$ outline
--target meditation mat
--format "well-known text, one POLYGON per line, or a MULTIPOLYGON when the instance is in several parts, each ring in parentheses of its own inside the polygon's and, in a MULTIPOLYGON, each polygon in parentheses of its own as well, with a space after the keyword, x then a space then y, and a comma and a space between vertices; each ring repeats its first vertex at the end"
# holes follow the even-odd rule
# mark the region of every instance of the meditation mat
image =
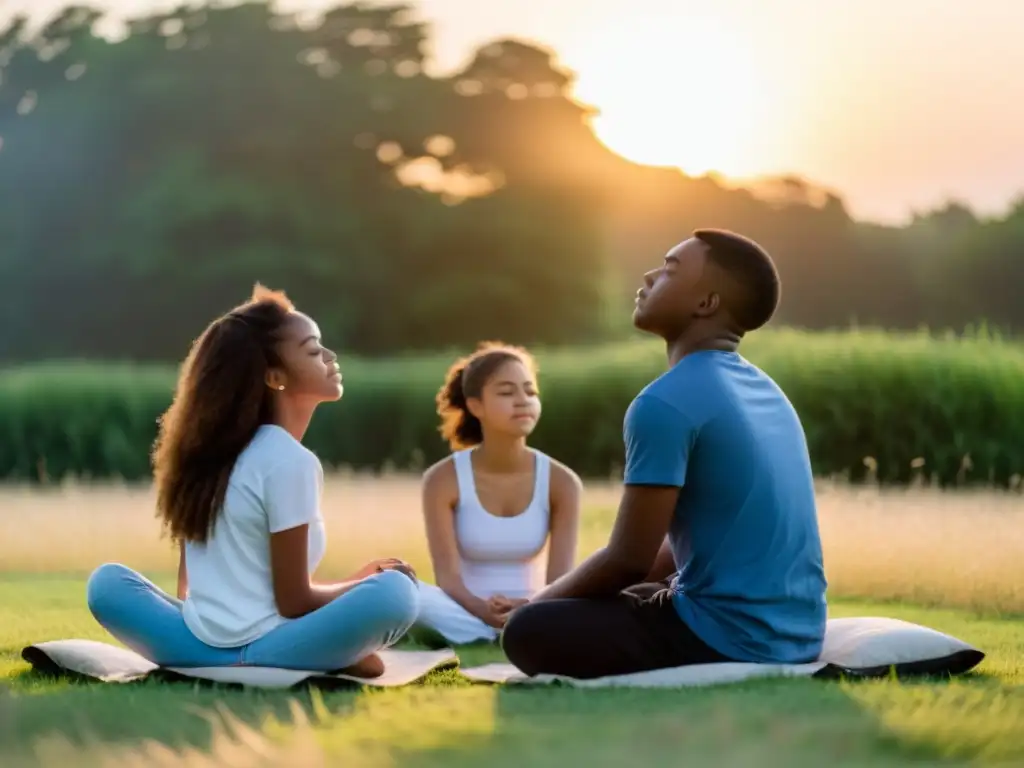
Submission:
POLYGON ((576 679, 555 675, 528 676, 509 663, 495 663, 461 670, 461 674, 475 682, 535 685, 562 684, 583 688, 612 687, 656 688, 694 687, 732 683, 767 677, 864 678, 886 677, 893 674, 900 678, 958 675, 971 670, 984 659, 985 654, 962 640, 926 627, 891 618, 864 617, 832 619, 827 622, 824 646, 818 660, 812 663, 785 665, 728 662, 695 665, 589 679, 576 679))
POLYGON ((47 675, 75 677, 106 682, 124 683, 149 679, 216 683, 261 688, 290 688, 302 685, 309 685, 322 688, 349 688, 363 685, 377 687, 396 687, 421 682, 431 671, 458 667, 458 658, 451 649, 432 651, 409 651, 389 649, 378 652, 385 666, 384 674, 376 678, 363 678, 350 675, 267 667, 245 666, 194 668, 160 667, 131 650, 101 642, 79 639, 69 639, 37 643, 23 649, 21 657, 37 671, 47 675))

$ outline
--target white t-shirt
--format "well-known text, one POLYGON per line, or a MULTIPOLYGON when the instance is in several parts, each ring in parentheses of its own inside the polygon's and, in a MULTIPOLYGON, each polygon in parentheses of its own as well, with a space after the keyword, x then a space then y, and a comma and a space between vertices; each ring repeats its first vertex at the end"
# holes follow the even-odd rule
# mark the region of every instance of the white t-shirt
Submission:
POLYGON ((206 544, 185 543, 185 555, 189 589, 183 608, 183 620, 196 637, 211 647, 237 647, 250 643, 288 620, 279 614, 274 596, 270 555, 270 534, 309 523, 308 549, 309 569, 311 576, 325 554, 326 538, 320 507, 324 473, 317 457, 284 429, 275 425, 263 425, 239 456, 231 474, 223 506, 206 544))

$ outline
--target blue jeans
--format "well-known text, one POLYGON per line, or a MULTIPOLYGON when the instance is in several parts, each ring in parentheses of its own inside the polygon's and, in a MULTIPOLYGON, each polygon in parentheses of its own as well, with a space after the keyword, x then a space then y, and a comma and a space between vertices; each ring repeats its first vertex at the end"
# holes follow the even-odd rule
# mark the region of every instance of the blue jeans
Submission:
POLYGON ((349 666, 378 651, 394 644, 406 633, 418 615, 418 588, 411 578, 397 571, 387 571, 371 576, 328 604, 306 615, 276 627, 250 644, 234 648, 218 648, 207 645, 194 636, 182 617, 182 603, 136 572, 120 564, 108 563, 96 569, 89 578, 87 589, 88 606, 95 619, 123 644, 154 663, 166 667, 216 667, 246 665, 320 671, 335 671, 349 666))

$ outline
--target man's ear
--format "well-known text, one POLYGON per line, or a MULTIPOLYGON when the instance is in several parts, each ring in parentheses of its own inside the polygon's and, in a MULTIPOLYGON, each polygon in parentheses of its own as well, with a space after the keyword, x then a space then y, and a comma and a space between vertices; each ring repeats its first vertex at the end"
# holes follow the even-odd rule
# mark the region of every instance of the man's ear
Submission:
POLYGON ((694 314, 699 317, 707 317, 713 314, 718 310, 720 303, 720 295, 716 292, 711 292, 701 299, 696 308, 694 314))

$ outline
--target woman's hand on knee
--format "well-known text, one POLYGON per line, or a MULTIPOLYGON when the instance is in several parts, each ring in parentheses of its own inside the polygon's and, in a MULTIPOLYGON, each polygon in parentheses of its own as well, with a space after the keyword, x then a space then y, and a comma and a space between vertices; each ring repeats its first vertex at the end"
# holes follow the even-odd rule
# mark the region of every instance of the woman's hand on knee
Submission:
POLYGON ((389 566, 380 567, 379 572, 383 572, 387 570, 393 570, 401 572, 408 577, 415 583, 418 581, 415 571, 411 565, 402 561, 398 561, 398 562, 389 566))
POLYGON ((404 574, 415 582, 418 580, 415 571, 411 565, 397 558, 384 558, 371 561, 361 568, 353 577, 353 579, 361 579, 390 570, 395 570, 404 574))

